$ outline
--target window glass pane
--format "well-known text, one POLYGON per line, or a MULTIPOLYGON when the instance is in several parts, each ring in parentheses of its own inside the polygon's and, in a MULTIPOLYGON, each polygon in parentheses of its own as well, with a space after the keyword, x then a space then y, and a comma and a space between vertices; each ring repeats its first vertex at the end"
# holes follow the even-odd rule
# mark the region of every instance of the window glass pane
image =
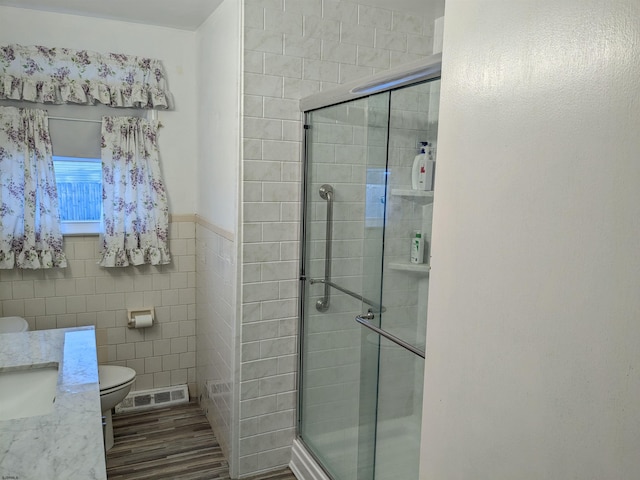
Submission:
POLYGON ((61 219, 63 221, 99 221, 101 217, 102 188, 101 184, 102 176, 101 161, 97 159, 83 159, 54 156, 54 166, 59 199, 61 219))
POLYGON ((365 213, 366 227, 381 227, 384 221, 385 201, 386 177, 387 173, 384 168, 368 168, 366 176, 367 181, 366 186, 365 213))

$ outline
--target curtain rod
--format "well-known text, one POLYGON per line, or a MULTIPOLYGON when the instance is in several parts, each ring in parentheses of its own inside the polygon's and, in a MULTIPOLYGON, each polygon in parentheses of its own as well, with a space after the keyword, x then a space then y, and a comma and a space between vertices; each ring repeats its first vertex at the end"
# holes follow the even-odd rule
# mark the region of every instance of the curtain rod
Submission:
MULTIPOLYGON (((103 122, 100 120, 87 119, 77 118, 66 117, 52 116, 48 116, 49 119, 52 120, 73 121, 78 122, 97 123, 101 124, 103 122)), ((158 122, 158 127, 163 127, 162 123, 158 122)), ((139 117, 142 118, 144 117, 139 117)))
POLYGON ((48 116, 49 119, 54 120, 74 121, 79 122, 98 123, 102 123, 102 121, 100 120, 85 119, 79 118, 62 117, 54 116, 48 116))

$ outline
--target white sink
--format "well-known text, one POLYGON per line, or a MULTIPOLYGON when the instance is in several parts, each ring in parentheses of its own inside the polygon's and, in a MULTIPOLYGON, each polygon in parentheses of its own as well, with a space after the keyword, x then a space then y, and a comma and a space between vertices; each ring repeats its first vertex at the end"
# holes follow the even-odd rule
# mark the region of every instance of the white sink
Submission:
POLYGON ((44 364, 16 367, 0 371, 0 421, 50 414, 54 408, 58 375, 58 363, 48 363, 44 364))
POLYGON ((9 317, 0 317, 0 334, 11 333, 16 333, 28 331, 28 324, 24 318, 16 316, 11 316, 9 317))

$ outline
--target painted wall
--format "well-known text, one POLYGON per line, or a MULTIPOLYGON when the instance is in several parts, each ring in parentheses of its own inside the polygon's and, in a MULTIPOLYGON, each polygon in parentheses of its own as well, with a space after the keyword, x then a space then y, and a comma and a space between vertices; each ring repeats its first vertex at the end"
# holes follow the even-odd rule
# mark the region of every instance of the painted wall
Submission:
POLYGON ((230 466, 231 475, 236 477, 239 404, 239 384, 237 377, 239 358, 237 287, 238 246, 237 237, 240 154, 240 25, 240 3, 235 0, 225 0, 197 32, 198 115, 198 224, 196 229, 197 311, 197 376, 200 403, 207 415, 230 466))
POLYGON ((240 43, 241 39, 240 26, 240 2, 228 0, 220 5, 214 13, 198 30, 196 35, 197 47, 197 69, 198 152, 197 171, 198 187, 197 210, 199 216, 228 232, 235 233, 237 229, 238 209, 240 138, 240 43))
POLYGON ((161 164, 166 185, 172 214, 194 214, 196 206, 196 190, 194 186, 197 147, 196 136, 195 51, 195 34, 188 31, 66 14, 60 14, 0 6, 0 44, 16 43, 27 45, 39 44, 49 46, 91 50, 101 52, 115 52, 161 59, 167 74, 169 88, 174 97, 175 110, 159 113, 159 118, 165 127, 159 132, 159 144, 161 155, 161 164))
POLYGON ((640 65, 636 59, 640 41, 640 6, 636 0, 603 3, 595 0, 536 1, 448 0, 446 5, 439 148, 440 158, 434 218, 431 282, 424 399, 421 478, 475 479, 606 478, 635 478, 639 477, 640 362, 638 313, 640 309, 640 256, 637 249, 640 236, 640 141, 636 130, 640 122, 640 65))

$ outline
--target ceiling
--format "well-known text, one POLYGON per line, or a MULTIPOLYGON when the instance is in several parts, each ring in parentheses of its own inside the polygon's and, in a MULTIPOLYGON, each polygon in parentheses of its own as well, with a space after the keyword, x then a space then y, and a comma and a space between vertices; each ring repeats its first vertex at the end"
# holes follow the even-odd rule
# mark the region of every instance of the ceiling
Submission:
POLYGON ((223 1, 221 0, 66 0, 0 0, 0 5, 62 13, 73 14, 117 20, 163 26, 188 30, 195 30, 223 1))
MULTIPOLYGON (((54 12, 81 15, 162 26, 195 31, 224 0, 69 0, 0 0, 0 5, 54 12)), ((357 3, 426 15, 432 13, 433 7, 426 4, 433 3, 426 0, 358 0, 357 3)), ((445 3, 441 0, 434 3, 445 3)))

